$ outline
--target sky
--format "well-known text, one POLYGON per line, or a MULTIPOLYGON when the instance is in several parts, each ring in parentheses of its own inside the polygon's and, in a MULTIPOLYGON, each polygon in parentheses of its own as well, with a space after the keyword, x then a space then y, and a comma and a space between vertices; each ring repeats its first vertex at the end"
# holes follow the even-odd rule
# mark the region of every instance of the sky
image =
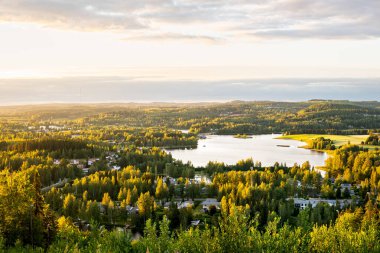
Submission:
POLYGON ((239 99, 250 100, 304 100, 313 98, 367 100, 380 100, 380 49, 380 0, 266 0, 127 0, 0 0, 0 104, 60 102, 199 101, 219 101, 239 99))

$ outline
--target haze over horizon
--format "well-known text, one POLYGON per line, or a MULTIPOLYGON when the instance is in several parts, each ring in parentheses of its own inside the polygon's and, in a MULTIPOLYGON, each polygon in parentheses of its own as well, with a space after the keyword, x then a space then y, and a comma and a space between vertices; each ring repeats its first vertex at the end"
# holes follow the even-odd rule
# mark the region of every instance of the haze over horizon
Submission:
POLYGON ((176 1, 158 0, 125 1, 119 0, 106 1, 90 0, 69 2, 65 1, 35 0, 0 1, 0 105, 61 102, 172 102, 254 100, 302 101, 317 98, 326 99, 379 100, 380 88, 380 2, 376 0, 358 1, 327 0, 321 1, 285 0, 252 1, 180 0, 176 1))
POLYGON ((225 102, 235 100, 255 101, 260 100, 285 101, 304 101, 312 99, 349 100, 361 101, 379 100, 380 88, 380 79, 256 79, 213 81, 142 81, 117 77, 83 77, 81 78, 39 79, 6 80, 7 85, 1 88, 0 99, 0 105, 36 104, 47 103, 99 103, 152 102, 225 102))

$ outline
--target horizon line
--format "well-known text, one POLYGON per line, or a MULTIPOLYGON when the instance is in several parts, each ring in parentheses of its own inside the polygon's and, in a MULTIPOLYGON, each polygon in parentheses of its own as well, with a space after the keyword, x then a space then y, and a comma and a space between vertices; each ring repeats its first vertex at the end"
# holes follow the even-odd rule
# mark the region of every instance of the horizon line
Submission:
POLYGON ((184 100, 168 101, 100 101, 78 102, 65 102, 61 101, 53 102, 44 101, 40 102, 22 103, 7 103, 1 104, 0 102, 0 107, 9 107, 32 106, 36 106, 69 105, 160 105, 158 104, 167 105, 173 104, 176 105, 186 105, 209 104, 224 104, 238 102, 244 103, 261 102, 268 102, 291 103, 314 102, 354 102, 358 103, 363 102, 373 102, 380 103, 380 100, 372 100, 338 99, 332 99, 314 98, 316 99, 300 100, 270 100, 266 99, 262 100, 243 100, 239 99, 225 100, 216 100, 188 101, 184 100))

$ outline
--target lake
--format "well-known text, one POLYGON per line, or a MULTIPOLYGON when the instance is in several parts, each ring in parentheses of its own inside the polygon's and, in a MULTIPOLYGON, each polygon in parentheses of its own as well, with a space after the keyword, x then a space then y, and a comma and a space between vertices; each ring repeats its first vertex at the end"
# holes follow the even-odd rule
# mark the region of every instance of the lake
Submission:
POLYGON ((301 164, 308 160, 312 166, 323 166, 325 161, 328 157, 328 153, 299 148, 307 144, 294 140, 274 139, 282 135, 278 134, 272 134, 268 135, 254 135, 250 138, 245 139, 239 138, 235 138, 230 135, 206 135, 207 139, 200 139, 198 142, 198 148, 194 149, 184 149, 166 150, 172 154, 173 158, 181 160, 184 162, 191 161, 194 166, 204 166, 210 161, 216 161, 231 165, 242 159, 253 158, 254 161, 260 161, 263 166, 272 166, 275 162, 284 163, 288 166, 291 166, 295 163, 301 164), (290 146, 288 147, 281 147, 276 145, 290 146))

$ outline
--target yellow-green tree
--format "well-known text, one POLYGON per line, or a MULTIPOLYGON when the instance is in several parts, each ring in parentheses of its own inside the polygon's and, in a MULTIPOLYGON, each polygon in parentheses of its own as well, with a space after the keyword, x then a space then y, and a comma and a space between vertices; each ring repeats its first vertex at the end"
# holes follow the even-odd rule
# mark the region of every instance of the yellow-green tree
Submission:
POLYGON ((69 193, 69 195, 68 193, 64 199, 63 204, 63 212, 66 216, 70 216, 71 217, 76 218, 76 217, 78 213, 78 207, 76 198, 73 194, 69 193))
POLYGON ((51 212, 48 208, 40 191, 39 174, 34 170, 28 170, 20 172, 10 172, 7 170, 0 172, 0 237, 3 238, 6 245, 13 245, 18 239, 21 243, 46 247, 51 242, 55 232, 56 224, 53 216, 51 212))
POLYGON ((166 183, 164 182, 163 181, 161 177, 160 176, 157 180, 157 182, 155 194, 156 198, 162 200, 160 199, 164 199, 168 194, 168 188, 166 183))
POLYGON ((137 201, 137 206, 139 210, 139 213, 141 216, 148 217, 151 215, 155 208, 155 204, 154 199, 150 194, 151 193, 147 192, 145 194, 141 193, 140 196, 137 201))

